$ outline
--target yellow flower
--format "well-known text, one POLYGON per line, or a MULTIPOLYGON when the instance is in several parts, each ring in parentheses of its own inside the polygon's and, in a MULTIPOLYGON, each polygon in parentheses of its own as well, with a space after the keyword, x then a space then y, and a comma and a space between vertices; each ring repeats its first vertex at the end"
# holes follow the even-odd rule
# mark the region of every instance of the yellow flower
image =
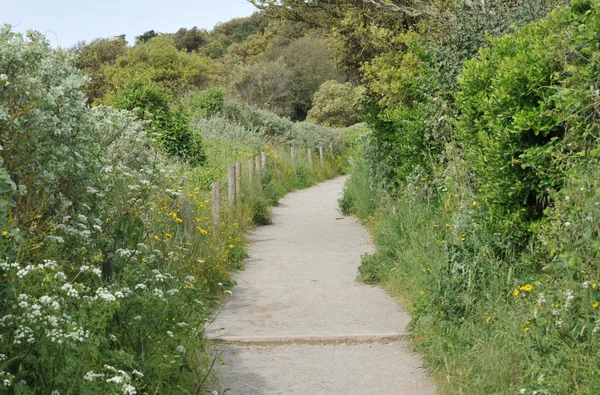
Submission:
POLYGON ((445 240, 442 240, 441 243, 444 244, 445 242, 445 240))
POLYGON ((439 315, 439 311, 436 311, 435 314, 438 315, 439 315))
POLYGON ((477 201, 473 201, 472 204, 473 207, 477 206, 477 201))
POLYGON ((200 227, 196 227, 196 228, 201 234, 202 235, 206 235, 208 232, 200 227))
POLYGON ((597 301, 593 303, 592 306, 592 307, 596 308, 598 307, 600 303, 597 301))
POLYGON ((418 184, 415 188, 417 191, 419 189, 419 185, 418 184))
POLYGON ((561 214, 559 213, 556 214, 557 217, 561 217, 561 214))
POLYGON ((491 321, 492 317, 490 316, 488 316, 486 320, 486 323, 489 323, 491 321))
POLYGON ((513 293, 514 296, 518 296, 520 292, 519 291, 518 289, 515 289, 513 293))
POLYGON ((531 292, 532 288, 532 285, 531 284, 527 284, 525 285, 520 287, 519 289, 523 291, 531 292))
POLYGON ((420 295, 424 295, 425 293, 425 291, 420 291, 419 293, 420 295))
POLYGON ((528 327, 524 328, 525 331, 527 332, 531 329, 528 327))
POLYGON ((233 243, 232 245, 231 243, 229 246, 230 249, 233 249, 234 247, 233 243))
POLYGON ((8 235, 8 231, 5 230, 2 232, 2 236, 6 237, 8 235))
POLYGON ((431 271, 431 268, 427 267, 427 271, 431 271))
POLYGON ((171 237, 172 239, 173 235, 169 233, 165 233, 165 236, 170 239, 171 237))

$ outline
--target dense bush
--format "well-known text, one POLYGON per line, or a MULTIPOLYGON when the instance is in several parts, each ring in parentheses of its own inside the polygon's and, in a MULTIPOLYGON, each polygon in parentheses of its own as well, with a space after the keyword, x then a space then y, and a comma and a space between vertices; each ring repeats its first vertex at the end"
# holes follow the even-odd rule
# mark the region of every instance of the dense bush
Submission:
MULTIPOLYGON (((441 389, 449 393, 595 393, 597 386, 599 312, 597 249, 599 245, 597 182, 597 120, 600 7, 596 1, 574 0, 569 8, 557 9, 548 19, 528 25, 503 38, 490 38, 475 59, 468 61, 458 81, 434 91, 436 100, 448 100, 448 93, 455 95, 458 120, 452 124, 455 134, 438 152, 424 173, 415 165, 413 173, 395 183, 396 198, 381 200, 375 210, 361 191, 373 188, 371 179, 362 175, 364 168, 356 167, 341 204, 352 212, 375 222, 378 252, 365 258, 360 273, 366 281, 386 282, 388 288, 402 296, 412 313, 415 342, 440 380, 441 389), (445 91, 454 85, 459 91, 445 91)), ((387 153, 411 152, 397 142, 422 143, 419 135, 405 134, 407 130, 434 117, 416 112, 393 115, 417 96, 406 90, 418 73, 397 75, 401 103, 378 102, 380 114, 371 124, 376 130, 365 136, 365 162, 376 164, 368 170, 378 178, 395 177, 410 158, 398 159, 394 168, 387 153), (391 173, 377 175, 372 170, 391 173)), ((380 193, 385 191, 387 185, 374 183, 380 193)), ((421 69, 437 78, 435 68, 421 69)), ((419 130, 432 130, 425 123, 419 130)), ((382 93, 374 99, 391 97, 382 93)), ((371 72, 376 61, 367 66, 371 72)))
POLYGON ((133 111, 139 119, 148 121, 150 135, 155 139, 161 142, 164 149, 167 153, 181 157, 192 165, 202 164, 206 160, 200 136, 192 134, 188 117, 182 110, 174 111, 169 107, 169 96, 161 89, 145 81, 135 81, 120 91, 114 102, 115 108, 133 111))
POLYGON ((307 121, 331 127, 345 127, 353 125, 358 122, 360 114, 362 110, 362 104, 364 93, 364 88, 360 87, 355 87, 350 83, 341 83, 334 80, 324 82, 314 96, 312 106, 307 115, 307 121))

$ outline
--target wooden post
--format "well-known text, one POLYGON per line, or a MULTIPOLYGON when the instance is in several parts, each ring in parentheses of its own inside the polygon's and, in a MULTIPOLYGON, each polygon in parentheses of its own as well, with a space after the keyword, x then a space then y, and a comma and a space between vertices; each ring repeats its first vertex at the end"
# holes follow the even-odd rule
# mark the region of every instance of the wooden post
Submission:
POLYGON ((221 212, 220 203, 220 183, 212 183, 212 219, 213 229, 214 235, 218 238, 220 235, 220 216, 221 212))
POLYGON ((241 203, 242 185, 242 166, 241 162, 237 161, 235 167, 235 183, 236 197, 236 201, 239 205, 241 203))
POLYGON ((189 199, 186 195, 182 199, 181 208, 184 233, 188 238, 192 236, 194 225, 193 209, 189 199))
POLYGON ((229 204, 231 207, 235 207, 236 203, 236 171, 235 166, 230 166, 228 170, 228 200, 229 204))
POLYGON ((248 169, 249 183, 252 183, 254 170, 254 163, 253 159, 249 159, 248 162, 248 169))
POLYGON ((260 156, 258 155, 256 155, 254 161, 255 159, 255 174, 258 176, 261 172, 261 165, 260 156))
POLYGON ((266 160, 267 160, 266 156, 266 152, 262 151, 264 152, 261 152, 261 170, 265 170, 266 166, 266 160))
POLYGON ((312 149, 310 148, 307 149, 307 154, 309 166, 312 171, 313 168, 313 164, 312 149))
POLYGON ((322 146, 319 147, 319 152, 320 158, 321 168, 324 168, 324 151, 322 146))
POLYGON ((330 142, 329 147, 330 155, 333 159, 334 155, 334 147, 333 142, 330 142))
POLYGON ((297 177, 297 169, 296 156, 296 152, 295 147, 291 147, 291 153, 292 167, 295 174, 297 177))

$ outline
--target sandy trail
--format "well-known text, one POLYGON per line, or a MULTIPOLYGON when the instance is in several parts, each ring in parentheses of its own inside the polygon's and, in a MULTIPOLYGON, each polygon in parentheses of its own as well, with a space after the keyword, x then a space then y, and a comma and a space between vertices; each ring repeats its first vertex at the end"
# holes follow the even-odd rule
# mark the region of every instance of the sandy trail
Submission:
POLYGON ((341 215, 337 203, 346 178, 342 177, 286 196, 273 211, 274 221, 272 225, 259 228, 249 235, 251 245, 244 271, 233 276, 238 284, 233 290, 234 296, 206 332, 206 337, 214 340, 223 352, 223 359, 227 364, 219 366, 218 373, 222 383, 220 390, 232 395, 269 394, 436 394, 435 387, 424 371, 421 358, 409 350, 406 340, 406 326, 410 319, 382 289, 358 283, 355 279, 361 255, 373 250, 367 231, 352 218, 341 215))

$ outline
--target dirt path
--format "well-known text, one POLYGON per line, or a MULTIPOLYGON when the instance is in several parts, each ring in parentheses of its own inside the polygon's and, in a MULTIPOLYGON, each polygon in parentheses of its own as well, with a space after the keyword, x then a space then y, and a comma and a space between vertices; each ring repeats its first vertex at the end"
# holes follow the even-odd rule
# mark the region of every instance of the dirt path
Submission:
POLYGON ((395 301, 379 288, 357 283, 355 279, 361 255, 373 250, 367 231, 352 218, 340 215, 337 202, 346 178, 342 177, 287 196, 274 211, 274 224, 256 229, 250 236, 251 244, 245 270, 234 277, 238 284, 234 289, 234 295, 217 319, 207 330, 206 336, 214 340, 223 351, 224 364, 218 368, 223 390, 232 395, 269 394, 417 394, 422 395, 435 394, 435 388, 423 369, 420 357, 410 351, 406 342, 405 327, 410 317, 400 310, 395 301))

